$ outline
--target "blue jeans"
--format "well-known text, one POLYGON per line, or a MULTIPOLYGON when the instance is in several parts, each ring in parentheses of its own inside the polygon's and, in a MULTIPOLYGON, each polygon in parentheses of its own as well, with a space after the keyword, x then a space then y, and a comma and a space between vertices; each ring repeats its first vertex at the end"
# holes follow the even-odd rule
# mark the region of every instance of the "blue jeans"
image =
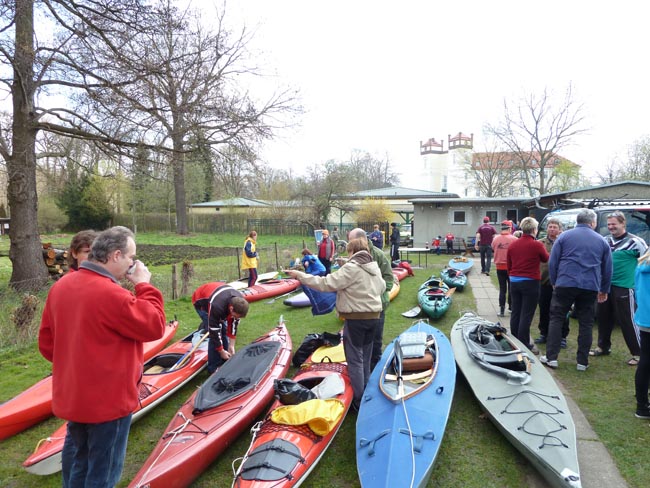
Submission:
MULTIPOLYGON (((207 370, 210 375, 215 371, 225 362, 216 350, 216 347, 212 338, 210 337, 208 341, 208 359, 207 370)), ((206 311, 197 309, 196 310, 202 321, 200 328, 204 333, 208 331, 208 315, 206 311)), ((222 329, 221 334, 222 347, 227 350, 229 346, 229 340, 226 331, 222 329)))
POLYGON ((480 253, 480 257, 482 272, 486 272, 489 273, 491 268, 492 256, 493 251, 491 245, 479 245, 480 253))
POLYGON ((67 432, 62 453, 63 488, 113 488, 118 482, 122 473, 126 451, 128 435, 131 422, 131 413, 130 415, 115 420, 97 424, 87 424, 72 422, 68 422, 67 432))

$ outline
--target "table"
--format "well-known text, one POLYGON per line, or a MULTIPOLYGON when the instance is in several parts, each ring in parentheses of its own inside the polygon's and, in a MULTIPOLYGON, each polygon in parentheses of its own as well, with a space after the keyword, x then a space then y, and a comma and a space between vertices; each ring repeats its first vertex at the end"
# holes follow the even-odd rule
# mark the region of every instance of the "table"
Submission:
POLYGON ((428 267, 428 255, 431 253, 431 249, 427 248, 419 248, 399 247, 398 250, 400 254, 400 260, 408 260, 409 254, 413 253, 418 255, 418 267, 421 267, 421 255, 424 254, 425 256, 425 267, 428 267))

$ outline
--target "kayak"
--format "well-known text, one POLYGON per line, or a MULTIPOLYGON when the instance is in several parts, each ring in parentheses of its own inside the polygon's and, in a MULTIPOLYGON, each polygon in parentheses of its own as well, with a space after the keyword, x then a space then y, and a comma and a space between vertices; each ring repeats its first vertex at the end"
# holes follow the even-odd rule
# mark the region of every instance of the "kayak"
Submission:
MULTIPOLYGON (((52 416, 52 376, 47 376, 36 383, 28 389, 0 405, 0 440, 5 439, 22 431, 52 416)), ((143 343, 143 355, 145 360, 149 359, 163 348, 169 342, 176 332, 178 322, 172 321, 167 324, 163 335, 160 339, 143 343)))
MULTIPOLYGON (((277 271, 270 272, 259 274, 255 283, 256 285, 261 284, 268 281, 277 279, 280 273, 277 271)), ((248 288, 248 278, 243 278, 227 283, 232 287, 238 290, 248 288)))
POLYGON ((247 452, 243 457, 236 471, 232 486, 238 488, 280 488, 297 487, 304 481, 329 447, 344 420, 353 398, 353 394, 347 371, 344 355, 341 357, 343 347, 342 342, 339 346, 329 347, 322 347, 315 351, 293 378, 295 382, 313 391, 322 388, 326 393, 300 405, 288 407, 276 400, 263 420, 252 429, 253 439, 247 452), (289 424, 280 423, 283 418, 283 413, 296 415, 296 420, 289 424), (326 358, 321 362, 313 362, 317 357, 326 358), (296 409, 305 414, 297 416, 296 409))
POLYGON ((457 256, 449 260, 448 265, 451 268, 456 270, 461 271, 465 274, 468 274, 471 270, 475 261, 471 258, 461 256, 457 256))
POLYGON ((185 402, 174 416, 146 461, 129 486, 154 488, 159 487, 171 488, 189 486, 243 431, 264 409, 273 398, 273 380, 283 377, 289 369, 292 345, 288 330, 281 318, 280 324, 252 343, 240 349, 219 369, 185 402))
POLYGON ((548 482, 550 486, 557 488, 581 488, 581 481, 578 460, 575 427, 565 398, 552 376, 540 362, 527 355, 525 346, 499 326, 471 313, 466 313, 453 326, 451 332, 451 342, 458 367, 462 372, 480 405, 503 435, 523 454, 548 482))
POLYGON ((392 268, 392 271, 396 279, 400 281, 409 276, 408 270, 402 267, 395 267, 397 268, 392 268))
MULTIPOLYGON (((135 422, 186 384, 206 367, 208 358, 207 341, 199 331, 189 335, 165 349, 145 363, 143 367, 143 375, 139 390, 139 403, 137 408, 133 411, 132 422, 135 422)), ((44 440, 40 441, 36 449, 23 463, 23 467, 30 473, 40 475, 48 475, 62 470, 62 452, 67 430, 67 421, 62 426, 44 440)))
POLYGON ((288 278, 284 279, 274 279, 262 282, 258 282, 255 286, 244 288, 239 290, 247 301, 250 302, 276 297, 280 295, 286 294, 294 290, 300 286, 300 282, 295 279, 288 278))
POLYGON ((418 302, 422 310, 431 318, 439 318, 445 314, 451 305, 452 302, 451 295, 454 289, 449 289, 441 280, 432 277, 423 284, 418 290, 418 302))
POLYGON ((307 296, 304 291, 292 297, 290 297, 284 300, 283 303, 285 305, 297 308, 302 308, 312 306, 308 296, 307 296))
POLYGON ((389 300, 391 301, 399 294, 400 290, 400 280, 395 277, 393 284, 390 290, 389 291, 389 300))
POLYGON ((441 272, 441 279, 448 287, 457 289, 457 291, 462 291, 467 284, 467 276, 462 271, 451 268, 444 268, 441 272))
POLYGON ((427 484, 447 425, 455 388, 456 369, 450 343, 442 332, 425 321, 418 321, 387 346, 379 362, 372 373, 362 399, 356 425, 356 448, 357 468, 362 487, 374 488, 383 487, 422 487, 427 484))

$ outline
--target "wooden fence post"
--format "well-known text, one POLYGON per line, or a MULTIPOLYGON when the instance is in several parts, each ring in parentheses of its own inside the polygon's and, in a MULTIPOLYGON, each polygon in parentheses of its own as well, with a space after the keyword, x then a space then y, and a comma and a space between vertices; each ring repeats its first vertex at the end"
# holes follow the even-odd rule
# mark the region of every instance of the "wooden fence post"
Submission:
POLYGON ((177 271, 176 264, 172 264, 172 284, 171 282, 172 289, 172 300, 174 300, 178 298, 177 293, 177 271))

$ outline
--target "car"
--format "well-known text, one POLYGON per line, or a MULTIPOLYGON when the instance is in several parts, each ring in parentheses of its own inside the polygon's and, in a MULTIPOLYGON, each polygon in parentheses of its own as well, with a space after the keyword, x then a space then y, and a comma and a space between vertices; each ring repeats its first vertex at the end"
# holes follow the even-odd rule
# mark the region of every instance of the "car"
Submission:
MULTIPOLYGON (((650 204, 628 205, 614 205, 598 206, 593 208, 597 215, 597 225, 596 229, 601 235, 606 236, 610 234, 607 227, 607 219, 610 214, 615 211, 620 211, 625 215, 626 221, 626 229, 628 232, 643 238, 646 243, 650 245, 650 204)), ((552 211, 545 215, 541 222, 539 227, 538 238, 542 238, 546 236, 546 231, 548 220, 552 217, 558 218, 563 226, 563 230, 567 230, 575 227, 577 214, 583 209, 581 208, 568 209, 552 211)))
POLYGON ((412 247, 413 243, 412 228, 412 224, 403 224, 399 227, 400 233, 400 246, 412 247))

